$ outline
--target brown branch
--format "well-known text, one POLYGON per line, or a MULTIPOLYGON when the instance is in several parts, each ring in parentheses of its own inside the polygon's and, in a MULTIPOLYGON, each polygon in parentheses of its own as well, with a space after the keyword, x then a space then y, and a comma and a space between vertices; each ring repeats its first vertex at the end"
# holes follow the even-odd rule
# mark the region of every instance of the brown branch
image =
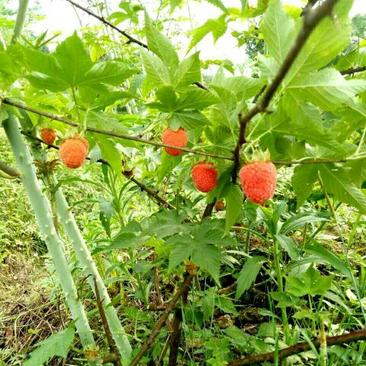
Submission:
POLYGON ((353 74, 366 71, 366 66, 359 66, 361 67, 350 68, 339 72, 343 75, 353 75, 353 74))
MULTIPOLYGON (((177 364, 177 360, 181 335, 181 331, 182 313, 182 309, 176 309, 175 312, 172 324, 172 330, 169 343, 170 345, 169 361, 168 366, 174 366, 177 364)), ((181 295, 182 300, 183 304, 187 304, 188 294, 191 286, 186 286, 181 295)))
POLYGON ((271 100, 298 56, 312 32, 323 18, 330 15, 337 1, 338 0, 325 0, 323 3, 314 9, 312 8, 306 9, 303 19, 303 26, 298 35, 292 47, 288 53, 285 59, 272 82, 266 89, 263 95, 251 109, 245 115, 240 118, 240 128, 238 141, 234 151, 234 164, 232 176, 236 178, 237 172, 240 165, 240 151, 242 146, 245 142, 245 130, 247 125, 257 114, 265 112, 270 103, 271 100))
MULTIPOLYGON (((176 208, 158 194, 158 192, 148 187, 143 183, 136 179, 130 171, 123 170, 122 173, 125 177, 137 185, 141 190, 145 192, 151 197, 155 200, 158 205, 172 209, 176 208)), ((49 147, 58 150, 60 148, 56 145, 46 143, 41 139, 32 135, 22 131, 22 134, 32 139, 49 147)), ((110 166, 110 164, 106 160, 102 159, 98 159, 96 162, 110 166)), ((86 160, 91 160, 88 156, 86 160)))
POLYGON ((9 166, 5 163, 1 161, 0 162, 0 170, 7 174, 10 177, 15 178, 19 178, 21 175, 17 170, 9 166))
POLYGON ((175 209, 175 207, 163 198, 154 190, 148 187, 143 183, 137 180, 133 175, 129 177, 130 173, 130 172, 123 171, 122 174, 137 185, 143 191, 144 191, 157 202, 159 206, 165 207, 169 209, 175 209))
MULTIPOLYGON (((288 347, 283 349, 278 352, 272 352, 256 355, 249 356, 247 357, 229 362, 228 366, 232 366, 253 365, 258 363, 267 362, 273 362, 277 356, 279 360, 281 360, 292 355, 298 354, 312 349, 311 344, 307 342, 303 342, 288 347)), ((327 346, 340 345, 348 343, 366 339, 366 329, 362 329, 345 334, 337 336, 330 336, 326 337, 327 346)), ((319 348, 321 343, 320 338, 313 340, 312 344, 317 348, 319 348)))
POLYGON ((127 33, 114 25, 103 17, 96 14, 92 12, 86 8, 71 0, 65 0, 74 6, 100 21, 106 25, 110 27, 116 31, 121 34, 129 40, 129 43, 133 43, 145 48, 148 49, 148 46, 142 42, 131 36, 127 33))
MULTIPOLYGON (((148 45, 142 42, 131 36, 123 30, 114 25, 103 17, 96 14, 84 7, 71 0, 65 0, 70 3, 74 6, 100 21, 107 26, 111 27, 113 29, 128 39, 128 43, 133 43, 138 45, 146 49, 149 49, 148 45)), ((208 90, 208 88, 201 83, 199 82, 192 83, 203 90, 208 90)))
POLYGON ((179 300, 185 292, 189 288, 191 284, 194 276, 186 272, 184 276, 184 280, 182 284, 175 294, 173 298, 167 306, 165 310, 156 323, 148 339, 145 341, 140 350, 131 363, 130 366, 137 366, 145 353, 153 344, 161 329, 166 322, 170 314, 173 310, 179 300))
MULTIPOLYGON (((103 301, 101 300, 99 290, 96 279, 94 278, 93 277, 94 283, 96 300, 97 306, 105 333, 109 348, 110 353, 116 355, 120 354, 119 353, 115 343, 110 329, 108 323, 106 315, 104 309, 103 305, 103 301)), ((112 362, 114 365, 118 366, 122 366, 121 362, 120 357, 116 357, 112 362)))
MULTIPOLYGON (((232 157, 217 154, 209 153, 202 151, 198 151, 188 148, 164 144, 162 143, 144 139, 139 137, 115 132, 107 130, 97 129, 98 128, 87 127, 85 130, 94 133, 109 136, 121 139, 133 141, 144 144, 152 145, 160 148, 165 147, 172 148, 193 154, 209 157, 220 159, 228 160, 232 160, 232 157)), ((80 127, 79 124, 67 118, 54 114, 36 109, 20 103, 4 98, 5 99, 0 98, 0 101, 4 104, 12 106, 50 119, 55 120, 70 126, 75 127, 80 127)))

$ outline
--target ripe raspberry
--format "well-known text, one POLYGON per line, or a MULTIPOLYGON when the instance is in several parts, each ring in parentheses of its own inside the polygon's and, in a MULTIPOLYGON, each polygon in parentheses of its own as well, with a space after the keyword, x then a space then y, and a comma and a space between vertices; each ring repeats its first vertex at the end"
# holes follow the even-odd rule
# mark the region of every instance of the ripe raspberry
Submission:
POLYGON ((195 165, 192 169, 191 175, 195 186, 199 191, 204 192, 209 192, 214 189, 217 185, 217 177, 218 173, 214 165, 211 163, 202 162, 195 165))
MULTIPOLYGON (((162 142, 163 144, 175 146, 180 147, 186 147, 188 142, 188 136, 186 131, 182 128, 181 128, 176 131, 173 130, 169 128, 168 128, 163 132, 162 137, 162 142)), ((181 150, 166 147, 165 150, 169 155, 176 156, 180 155, 184 152, 181 150)))
POLYGON ((41 137, 44 142, 49 145, 54 143, 55 140, 57 135, 55 130, 51 128, 42 128, 40 132, 41 137))
POLYGON ((255 203, 262 205, 267 200, 272 198, 274 194, 276 186, 276 168, 273 163, 269 162, 262 161, 258 161, 246 165, 242 167, 239 173, 242 189, 249 200, 255 203))
POLYGON ((84 162, 87 156, 88 152, 88 143, 86 139, 78 136, 73 137, 68 139, 63 142, 60 147, 59 154, 61 161, 69 168, 74 169, 80 167, 84 162))

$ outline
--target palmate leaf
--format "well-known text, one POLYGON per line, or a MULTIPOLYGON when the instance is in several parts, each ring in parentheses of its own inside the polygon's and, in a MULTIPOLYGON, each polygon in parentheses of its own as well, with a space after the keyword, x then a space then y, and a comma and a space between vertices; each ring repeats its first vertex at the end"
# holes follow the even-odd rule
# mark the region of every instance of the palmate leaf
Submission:
POLYGON ((148 90, 150 90, 154 87, 161 85, 171 84, 171 79, 170 74, 168 68, 164 64, 158 57, 147 51, 141 49, 140 52, 141 52, 143 64, 147 77, 144 82, 147 84, 148 90))
POLYGON ((199 53, 197 52, 180 62, 175 72, 173 80, 173 86, 177 89, 185 87, 190 85, 201 80, 201 71, 200 66, 199 53))
POLYGON ((74 34, 58 45, 54 54, 58 64, 60 65, 63 74, 62 75, 63 80, 67 81, 70 86, 77 86, 81 81, 85 80, 85 75, 87 72, 93 65, 89 55, 85 48, 83 43, 80 39, 75 32, 74 34))
POLYGON ((227 11, 227 9, 221 0, 205 0, 209 3, 215 6, 221 10, 226 13, 227 11))
POLYGON ((306 74, 317 70, 329 64, 338 54, 342 52, 347 45, 351 34, 351 29, 349 21, 346 17, 338 18, 336 24, 330 17, 326 17, 318 26, 310 36, 308 40, 292 66, 285 80, 285 84, 289 84, 295 76, 299 74, 306 74))
POLYGON ((287 88, 292 92, 293 97, 299 100, 303 103, 303 100, 307 100, 325 110, 330 110, 336 108, 341 104, 352 99, 356 94, 366 90, 366 80, 346 80, 338 71, 328 68, 317 72, 304 75, 293 80, 287 88))
POLYGON ((179 61, 178 56, 172 44, 169 39, 162 34, 154 27, 150 18, 146 12, 145 15, 145 30, 149 49, 157 55, 170 70, 174 71, 177 66, 179 61))
POLYGON ((287 292, 295 296, 300 297, 307 295, 315 296, 316 295, 323 295, 330 289, 332 281, 332 276, 322 276, 317 270, 310 266, 308 270, 300 275, 292 276, 288 276, 286 280, 286 292, 287 292))
POLYGON ((195 29, 192 34, 192 39, 190 44, 188 48, 188 51, 198 44, 204 37, 211 32, 215 42, 223 35, 224 35, 227 29, 227 23, 225 19, 227 17, 224 15, 216 19, 210 19, 205 23, 201 26, 195 29))
POLYGON ((294 36, 294 22, 290 16, 284 11, 280 0, 271 0, 261 23, 261 28, 266 46, 267 46, 269 54, 275 59, 278 64, 282 63, 286 56, 293 42, 294 36))
POLYGON ((321 176, 324 187, 326 191, 333 194, 337 200, 347 203, 353 206, 363 213, 366 213, 366 197, 362 190, 357 187, 344 169, 331 166, 323 164, 319 166, 319 172, 321 176))
POLYGON ((101 62, 94 65, 92 67, 85 75, 85 79, 78 84, 81 86, 95 86, 99 84, 106 84, 115 86, 119 85, 128 78, 137 72, 137 70, 127 67, 124 63, 115 61, 107 61, 105 62, 101 62))
POLYGON ((74 338, 75 330, 73 327, 69 327, 69 328, 54 334, 45 340, 37 344, 37 349, 30 354, 30 358, 24 362, 23 366, 39 366, 43 365, 51 359, 52 357, 57 356, 64 358, 66 357, 71 346, 74 338))

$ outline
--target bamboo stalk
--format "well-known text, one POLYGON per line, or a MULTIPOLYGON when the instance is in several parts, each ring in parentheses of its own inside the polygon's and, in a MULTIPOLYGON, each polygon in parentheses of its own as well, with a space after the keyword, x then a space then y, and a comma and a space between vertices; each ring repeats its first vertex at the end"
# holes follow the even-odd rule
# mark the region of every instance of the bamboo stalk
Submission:
MULTIPOLYGON (((42 192, 40 183, 37 178, 33 160, 29 150, 24 141, 20 132, 19 123, 14 115, 10 115, 10 117, 3 122, 4 129, 9 141, 17 163, 25 189, 26 189, 30 202, 35 214, 38 225, 54 264, 55 269, 65 296, 66 301, 77 329, 82 344, 84 348, 94 348, 95 344, 85 311, 81 302, 78 298, 77 292, 63 249, 63 244, 57 234, 52 217, 51 207, 49 202, 42 192)), ((90 362, 91 366, 96 364, 94 362, 90 362)))
POLYGON ((77 256, 79 262, 83 268, 85 275, 88 276, 88 282, 95 294, 94 278, 96 284, 98 287, 99 295, 102 301, 105 313, 111 333, 122 358, 124 364, 128 364, 131 353, 131 347, 126 334, 116 312, 115 308, 111 304, 111 300, 107 290, 89 250, 81 234, 74 217, 69 207, 61 188, 58 188, 55 194, 56 204, 56 208, 60 221, 64 226, 66 232, 70 239, 77 256))

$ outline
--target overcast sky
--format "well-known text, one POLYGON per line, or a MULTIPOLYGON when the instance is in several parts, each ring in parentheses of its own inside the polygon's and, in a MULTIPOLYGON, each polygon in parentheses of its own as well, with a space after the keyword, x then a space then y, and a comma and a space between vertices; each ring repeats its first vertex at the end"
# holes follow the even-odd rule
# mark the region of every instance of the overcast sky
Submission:
MULTIPOLYGON (((46 28, 52 34, 58 31, 62 31, 62 38, 73 33, 73 31, 80 28, 80 23, 75 11, 71 5, 64 0, 38 0, 41 8, 41 12, 45 15, 44 19, 35 23, 33 29, 38 33, 42 33, 46 28)), ((210 35, 199 44, 198 48, 201 52, 201 59, 223 59, 227 58, 233 60, 241 59, 244 53, 237 46, 236 40, 229 35, 222 38, 215 45, 210 35)), ((179 15, 187 18, 192 18, 192 22, 186 22, 187 31, 200 25, 209 18, 214 18, 219 16, 223 12, 215 7, 202 0, 199 1, 189 0, 190 8, 184 7, 179 15)), ((354 15, 359 13, 366 14, 366 0, 354 0, 354 4, 351 15, 354 15)), ((83 25, 97 24, 96 20, 80 11, 77 11, 83 25)), ((149 11, 153 12, 154 5, 159 4, 159 0, 140 0, 140 3, 144 5, 149 11)), ((229 7, 232 6, 240 7, 240 0, 223 0, 224 4, 229 7)), ((283 3, 300 6, 305 2, 300 0, 282 0, 283 3)), ((122 0, 107 0, 112 9, 118 9, 118 5, 122 0)), ((231 24, 230 28, 240 29, 241 24, 231 24)), ((257 0, 249 0, 249 4, 254 5, 257 0)), ((81 4, 86 4, 85 0, 76 0, 81 4)), ((183 42, 189 38, 182 35, 183 42)), ((13 0, 15 4, 18 2, 13 0)))

